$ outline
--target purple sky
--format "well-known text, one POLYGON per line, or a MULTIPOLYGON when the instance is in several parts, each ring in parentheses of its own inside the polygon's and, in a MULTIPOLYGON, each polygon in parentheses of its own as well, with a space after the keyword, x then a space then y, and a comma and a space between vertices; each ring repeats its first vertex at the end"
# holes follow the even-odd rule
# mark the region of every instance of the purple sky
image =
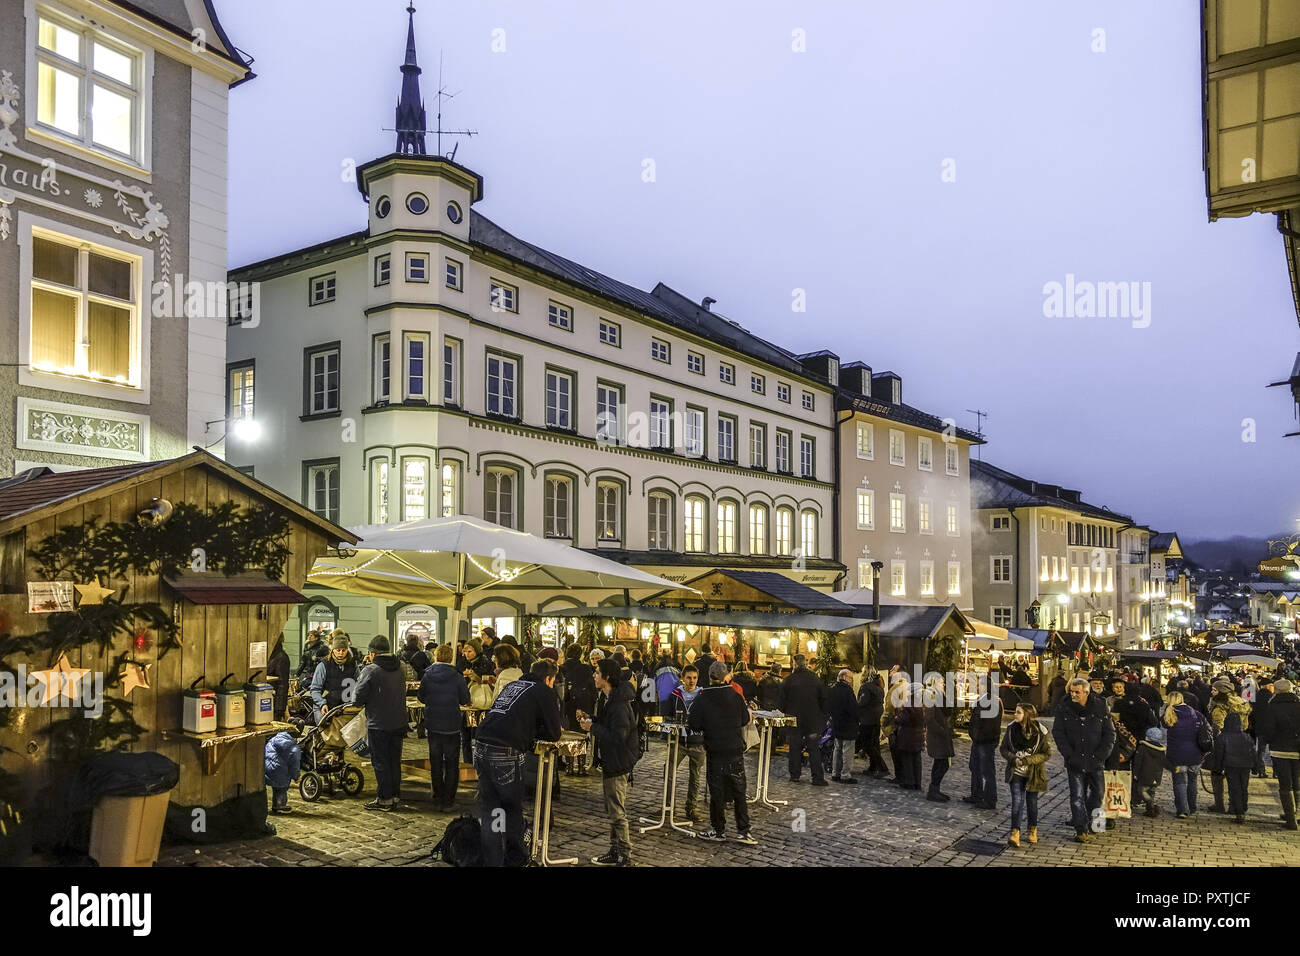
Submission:
MULTIPOLYGON (((985 459, 1009 470, 1082 490, 1085 498, 1187 538, 1294 531, 1300 506, 1291 406, 1283 391, 1262 386, 1287 374, 1300 341, 1280 238, 1272 215, 1208 223, 1201 158, 1199 22, 1194 5, 1169 3, 936 0, 922 4, 745 2, 421 2, 415 24, 431 126, 440 49, 450 92, 443 125, 478 129, 456 158, 486 178, 482 212, 519 236, 645 289, 660 280, 796 352, 822 348, 903 375, 905 401, 973 428, 970 407, 987 410, 985 459), (1121 318, 1044 318, 1043 286, 1071 275, 1090 281, 1151 283, 1150 327, 1121 318), (808 313, 790 310, 795 288, 806 289, 808 313), (656 182, 641 181, 645 158, 655 160, 656 182), (1256 442, 1241 440, 1246 417, 1256 421, 1256 442), (955 160, 956 182, 941 181, 944 160, 955 160), (806 35, 806 53, 791 50, 796 28, 806 35), (497 28, 504 30, 505 53, 491 49, 497 28), (1105 53, 1092 52, 1097 28, 1104 30, 1105 53)), ((244 264, 364 227, 365 207, 341 168, 389 153, 405 35, 405 0, 277 0, 273 3, 217 2, 232 41, 255 56, 258 79, 235 90, 231 106, 231 265, 244 264)))

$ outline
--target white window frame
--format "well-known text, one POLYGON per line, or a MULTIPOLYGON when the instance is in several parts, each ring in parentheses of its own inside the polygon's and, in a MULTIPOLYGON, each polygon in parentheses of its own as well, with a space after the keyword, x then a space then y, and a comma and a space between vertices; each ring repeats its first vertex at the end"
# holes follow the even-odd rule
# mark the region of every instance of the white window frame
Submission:
POLYGON ((464 283, 464 270, 463 263, 450 257, 444 257, 444 281, 445 287, 454 291, 462 292, 464 283))
POLYGON ((734 363, 718 362, 719 374, 719 379, 723 384, 735 385, 735 375, 736 369, 734 363))
POLYGON ((1014 627, 1013 611, 1011 606, 999 605, 992 605, 990 608, 990 622, 996 626, 1007 628, 1014 627))
POLYGON ((692 350, 687 350, 686 367, 688 372, 701 375, 705 374, 705 357, 704 353, 692 350))
POLYGON ((861 460, 874 460, 874 424, 865 422, 857 422, 856 427, 856 457, 861 460), (866 440, 864 444, 864 435, 866 440))
POLYGON ((419 333, 403 332, 403 400, 428 402, 430 393, 430 337, 428 333, 419 333), (412 350, 417 343, 421 348, 422 356, 422 371, 419 391, 413 387, 412 365, 413 361, 412 350))
MULTIPOLYGON (((152 251, 78 228, 38 217, 19 209, 18 215, 20 323, 18 384, 40 388, 137 404, 148 404, 150 400, 151 356, 151 308, 147 307, 154 272, 152 251), (84 249, 79 255, 79 279, 88 279, 85 269, 89 251, 96 250, 114 257, 133 259, 133 314, 131 358, 133 384, 120 384, 31 367, 33 288, 37 286, 65 292, 73 291, 56 284, 34 279, 34 241, 36 235, 84 249)), ((79 291, 78 322, 80 327, 87 314, 88 292, 79 291)), ((120 307, 123 303, 111 298, 106 300, 120 307)))
POLYGON ((945 442, 945 466, 946 474, 950 476, 960 476, 960 450, 955 442, 945 442))
POLYGON ((767 469, 767 428, 764 424, 751 422, 749 428, 750 464, 751 468, 760 469, 767 469))
POLYGON ((313 513, 337 524, 341 503, 341 465, 337 462, 307 466, 307 506, 313 513), (324 474, 326 478, 325 490, 326 502, 323 508, 318 507, 316 483, 317 474, 324 474), (329 501, 330 491, 330 480, 328 476, 333 473, 334 494, 339 501, 334 508, 330 507, 329 501))
POLYGON ((573 310, 571 306, 552 300, 548 302, 548 324, 552 327, 569 332, 574 332, 573 310))
POLYGON ((598 325, 598 337, 601 342, 606 345, 617 348, 621 348, 621 325, 606 318, 600 318, 598 325))
POLYGON ((819 553, 819 543, 820 521, 819 515, 811 509, 805 509, 799 514, 800 548, 804 558, 816 558, 819 553), (813 538, 810 543, 808 538, 813 538), (809 533, 811 524, 811 534, 809 533))
POLYGON ((762 395, 766 395, 766 385, 765 376, 760 374, 751 372, 751 391, 756 394, 762 395))
POLYGON ((444 460, 439 467, 439 516, 444 517, 450 517, 460 512, 460 479, 461 469, 459 461, 449 460, 444 460))
POLYGON ((1013 584, 1014 572, 1012 555, 991 555, 989 559, 990 563, 990 584, 1013 584), (1005 577, 999 577, 999 570, 1005 566, 1005 577))
POLYGON ((891 533, 906 533, 906 494, 891 492, 889 496, 890 509, 889 522, 889 529, 891 533))
POLYGON ((730 499, 717 501, 715 510, 717 553, 722 554, 739 554, 739 512, 737 503, 730 499))
POLYGON ((931 472, 933 469, 933 442, 931 438, 927 437, 918 437, 917 468, 921 471, 931 472))
POLYGON ((705 410, 689 406, 683 412, 683 444, 685 456, 698 458, 706 454, 706 438, 707 416, 705 410))
POLYGON ((388 286, 391 282, 391 254, 382 254, 375 257, 374 272, 374 287, 388 286))
POLYGON ((948 596, 959 596, 961 593, 961 561, 948 561, 948 596))
POLYGON ((748 542, 750 554, 763 556, 769 554, 768 537, 770 518, 770 511, 766 505, 755 503, 748 507, 748 542))
POLYGON ((990 519, 991 532, 1010 532, 1010 515, 992 515, 990 519))
POLYGON ((25 112, 28 136, 55 150, 151 181, 154 77, 154 51, 152 47, 129 40, 116 32, 95 25, 60 5, 51 3, 35 4, 28 0, 24 5, 27 28, 25 112), (133 80, 129 87, 98 73, 103 87, 134 101, 134 116, 131 154, 125 154, 94 142, 91 124, 91 104, 88 55, 91 48, 86 37, 98 40, 133 60, 133 80), (47 61, 79 79, 79 132, 75 134, 39 122, 39 62, 47 61), (38 49, 39 23, 41 16, 81 35, 82 62, 74 65, 50 51, 38 49))
POLYGON ((920 560, 920 590, 919 592, 921 596, 934 596, 935 592, 934 579, 934 560, 920 560))
POLYGON ((736 438, 737 420, 734 416, 723 415, 716 415, 717 425, 717 440, 716 457, 719 462, 737 462, 736 438))
POLYGON ((622 387, 598 380, 596 387, 596 406, 595 415, 597 440, 606 444, 622 444, 623 440, 624 416, 623 412, 624 394, 622 387), (611 394, 616 399, 611 408, 607 398, 611 394))
POLYGON ((810 391, 802 391, 801 405, 804 410, 811 411, 815 411, 815 396, 810 391))
POLYGON ((647 545, 650 550, 672 551, 673 546, 673 524, 674 496, 667 491, 653 491, 648 495, 647 514, 647 545), (659 515, 658 501, 663 503, 663 514, 659 515))
POLYGON ((652 360, 667 364, 671 364, 671 343, 667 340, 655 337, 651 341, 651 345, 650 356, 652 360))
POLYGON ((873 570, 871 566, 871 559, 867 558, 859 558, 857 561, 857 580, 859 589, 870 589, 873 582, 873 570))
POLYGON ((371 524, 389 524, 391 515, 391 462, 386 458, 373 458, 370 464, 370 504, 369 519, 371 524))
POLYGON ((572 476, 565 474, 553 473, 545 476, 543 487, 544 502, 543 513, 543 533, 545 537, 572 541, 574 482, 572 476), (555 506, 559 502, 563 503, 563 516, 559 514, 555 506))
POLYGON ((856 492, 855 506, 856 526, 858 530, 875 530, 875 524, 874 520, 875 514, 874 490, 870 489, 858 488, 856 492), (864 510, 863 505, 866 501, 866 512, 868 519, 864 524, 863 519, 864 510))
POLYGON ((336 302, 338 278, 335 271, 314 276, 309 279, 309 306, 315 306, 336 302))
POLYGON ((891 560, 890 565, 890 596, 906 597, 906 560, 891 560))
POLYGON ((547 366, 544 372, 544 393, 545 397, 544 420, 546 427, 568 430, 575 430, 574 417, 575 381, 572 373, 547 366), (563 383, 568 388, 560 388, 563 383))
POLYGON ((794 536, 795 514, 794 510, 788 507, 783 506, 775 509, 773 524, 774 537, 773 541, 775 553, 780 556, 788 556, 793 554, 794 546, 794 536))
POLYGON ((501 313, 505 312, 517 314, 519 310, 519 299, 517 287, 498 279, 492 278, 489 284, 489 306, 491 311, 495 313, 501 313))
POLYGON ((778 382, 777 387, 777 395, 778 401, 788 404, 792 402, 792 393, 791 386, 787 383, 778 382))
POLYGON ((960 528, 960 511, 958 505, 950 502, 946 507, 946 521, 947 535, 951 537, 959 537, 961 533, 960 528))
POLYGON ((342 378, 341 369, 341 350, 339 346, 326 347, 308 351, 308 405, 306 411, 306 415, 323 415, 339 413, 341 407, 342 378), (329 389, 328 384, 328 362, 325 363, 324 372, 326 379, 323 395, 326 405, 320 408, 316 404, 317 394, 315 386, 317 360, 332 355, 336 358, 335 369, 336 382, 335 393, 336 401, 332 408, 328 406, 329 389))
POLYGON ((401 497, 400 501, 401 521, 420 520, 430 516, 431 461, 425 456, 408 456, 401 458, 399 472, 401 497), (422 486, 408 481, 408 466, 421 466, 423 474, 422 486), (412 506, 417 496, 415 492, 422 487, 423 502, 417 507, 412 506))
POLYGON ((816 472, 816 462, 815 439, 809 436, 800 436, 799 448, 800 460, 800 477, 807 479, 814 479, 816 472))
POLYGON ((904 432, 900 430, 891 428, 889 431, 889 464, 896 466, 905 466, 906 462, 906 437, 904 432), (895 453, 895 439, 897 438, 898 453, 896 457, 895 453))
POLYGON ((228 402, 227 417, 230 422, 252 419, 255 415, 256 401, 256 385, 255 362, 245 362, 227 369, 227 382, 228 402))
POLYGON ((460 340, 444 336, 442 346, 442 355, 441 370, 443 403, 463 408, 463 394, 461 389, 462 345, 460 340), (448 355, 449 348, 451 352, 450 359, 448 355))
POLYGON ((649 400, 649 448, 654 449, 672 450, 673 446, 672 421, 673 405, 670 400, 652 395, 649 400))
POLYGON ((918 533, 925 535, 933 535, 933 504, 932 499, 926 498, 918 498, 918 533))
POLYGON ((793 433, 786 430, 777 429, 774 447, 774 464, 778 473, 788 475, 793 474, 792 464, 793 442, 793 433), (784 455, 782 453, 784 444, 784 455))
POLYGON ((490 351, 485 357, 485 377, 484 382, 485 412, 513 419, 521 418, 519 362, 517 358, 490 351), (491 363, 494 361, 498 362, 497 383, 498 381, 497 408, 492 408, 493 394, 491 388, 492 382, 491 363), (508 398, 504 387, 507 377, 504 373, 507 367, 512 370, 509 380, 512 386, 508 398), (511 405, 507 411, 507 401, 511 405))
POLYGON ((520 473, 511 468, 498 465, 486 467, 484 477, 484 520, 497 525, 513 529, 519 529, 519 497, 520 473), (504 523, 499 519, 503 516, 502 502, 507 496, 502 493, 502 478, 509 478, 508 500, 509 506, 509 524, 504 523))
POLYGON ((373 396, 375 404, 391 402, 391 373, 392 369, 391 354, 391 333, 386 333, 373 337, 373 396))
POLYGON ((688 553, 706 553, 708 545, 707 501, 703 496, 687 495, 683 502, 683 550, 688 553))
POLYGON ((427 284, 429 280, 429 270, 430 262, 428 253, 406 252, 405 257, 405 282, 419 284, 427 284))

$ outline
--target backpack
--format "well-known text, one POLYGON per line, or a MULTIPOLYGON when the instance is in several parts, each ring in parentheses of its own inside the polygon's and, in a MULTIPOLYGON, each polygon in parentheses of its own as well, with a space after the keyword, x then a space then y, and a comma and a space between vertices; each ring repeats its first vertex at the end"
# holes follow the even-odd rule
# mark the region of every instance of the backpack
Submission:
POLYGON ((443 862, 458 867, 477 867, 482 865, 482 851, 480 825, 477 819, 469 815, 463 815, 454 819, 448 824, 440 841, 432 849, 430 854, 436 857, 440 854, 443 862))
POLYGON ((680 677, 673 670, 665 670, 655 678, 656 693, 658 701, 664 702, 669 700, 673 692, 680 684, 680 677))
POLYGON ((1214 747, 1214 740, 1211 722, 1198 714, 1199 721, 1196 734, 1196 742, 1199 750, 1204 754, 1210 753, 1214 747))

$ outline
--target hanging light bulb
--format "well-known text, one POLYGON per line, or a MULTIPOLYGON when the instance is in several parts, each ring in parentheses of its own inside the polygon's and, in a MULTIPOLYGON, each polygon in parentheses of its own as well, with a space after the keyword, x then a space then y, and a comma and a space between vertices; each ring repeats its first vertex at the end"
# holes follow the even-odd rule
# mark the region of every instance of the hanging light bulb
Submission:
POLYGON ((810 654, 816 654, 817 652, 818 645, 816 640, 811 639, 807 641, 807 649, 810 654))
POLYGON ((613 634, 613 625, 606 623, 603 628, 603 632, 604 636, 609 637, 613 634))
POLYGON ((770 649, 774 652, 778 649, 780 642, 777 637, 772 637, 770 640, 770 649))
POLYGON ((676 637, 678 642, 684 642, 686 638, 686 631, 682 628, 678 628, 676 632, 676 637))

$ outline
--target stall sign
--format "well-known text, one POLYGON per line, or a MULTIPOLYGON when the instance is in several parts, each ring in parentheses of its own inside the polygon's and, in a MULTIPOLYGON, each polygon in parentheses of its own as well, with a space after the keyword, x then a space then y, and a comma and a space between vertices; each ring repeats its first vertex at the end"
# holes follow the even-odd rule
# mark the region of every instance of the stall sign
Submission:
POLYGON ((28 581, 27 585, 28 599, 28 614, 45 614, 57 612, 65 612, 74 610, 74 586, 72 581, 28 581))
POLYGON ((410 605, 400 610, 396 616, 397 634, 397 642, 400 647, 408 634, 416 636, 421 647, 437 637, 437 613, 432 607, 425 605, 410 605))

